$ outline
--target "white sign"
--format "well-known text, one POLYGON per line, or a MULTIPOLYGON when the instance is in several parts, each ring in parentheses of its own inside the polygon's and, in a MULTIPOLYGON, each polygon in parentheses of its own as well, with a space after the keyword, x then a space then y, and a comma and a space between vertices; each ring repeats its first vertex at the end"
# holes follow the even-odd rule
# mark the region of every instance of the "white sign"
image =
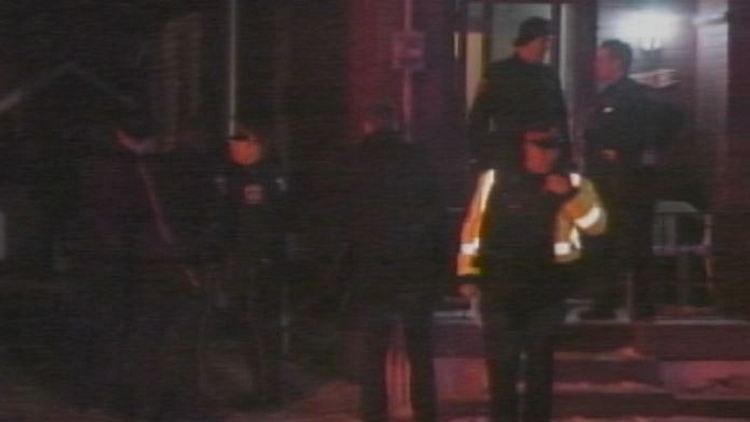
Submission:
POLYGON ((638 82, 649 86, 653 88, 665 88, 677 84, 678 82, 676 78, 676 70, 663 68, 650 71, 631 74, 630 77, 638 82))

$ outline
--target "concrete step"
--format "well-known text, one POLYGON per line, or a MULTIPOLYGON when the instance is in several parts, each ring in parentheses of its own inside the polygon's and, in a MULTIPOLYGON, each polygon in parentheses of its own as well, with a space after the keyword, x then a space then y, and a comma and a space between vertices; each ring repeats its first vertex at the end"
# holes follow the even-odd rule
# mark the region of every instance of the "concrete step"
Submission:
MULTIPOLYGON (((658 361, 635 354, 629 349, 604 353, 559 352, 555 354, 556 361, 555 366, 556 372, 555 379, 562 382, 579 382, 612 383, 626 381, 658 386, 662 385, 658 361)), ((474 358, 439 358, 435 360, 435 365, 441 385, 446 385, 446 390, 471 388, 477 384, 486 384, 485 361, 481 356, 474 358)))
MULTIPOLYGON (((662 360, 680 361, 678 360, 750 360, 750 321, 713 318, 700 319, 680 320, 659 319, 649 322, 637 322, 633 323, 621 320, 576 322, 567 323, 560 329, 558 350, 564 351, 592 352, 604 352, 632 346, 641 353, 662 360)), ((480 327, 469 319, 436 319, 434 338, 436 357, 482 357, 483 349, 480 327)))
POLYGON ((702 320, 661 320, 652 324, 638 325, 634 327, 636 336, 634 346, 645 354, 664 360, 677 361, 696 361, 700 360, 729 361, 750 360, 750 322, 735 320, 706 319, 702 320))
MULTIPOLYGON (((721 418, 678 415, 670 417, 663 417, 655 416, 651 417, 645 416, 633 416, 605 418, 596 418, 577 416, 557 418, 553 419, 554 422, 748 422, 748 418, 721 418)), ((441 418, 441 422, 491 422, 487 416, 467 416, 449 417, 441 418)))
MULTIPOLYGON (((627 347, 633 344, 635 332, 630 324, 614 321, 610 322, 604 322, 573 324, 567 324, 562 327, 559 337, 558 350, 565 351, 596 352, 605 352, 627 347)), ((481 357, 483 353, 483 345, 481 337, 481 328, 477 325, 467 321, 460 322, 456 321, 448 323, 439 320, 434 329, 435 352, 437 357, 481 357)))
POLYGON ((678 413, 686 415, 710 417, 735 418, 746 418, 743 420, 750 420, 750 395, 715 395, 693 394, 676 395, 676 405, 678 413))
POLYGON ((654 359, 640 355, 628 347, 617 351, 605 353, 558 352, 555 356, 556 360, 555 367, 557 380, 565 382, 611 383, 625 381, 657 386, 662 386, 659 369, 659 362, 654 359))
MULTIPOLYGON (((646 416, 665 416, 674 415, 676 410, 676 403, 671 393, 661 388, 643 384, 627 382, 612 384, 574 383, 555 383, 555 416, 560 417, 580 416, 585 417, 617 417, 637 415, 646 416)), ((483 414, 487 413, 487 397, 485 393, 484 396, 443 398, 443 404, 444 412, 453 417, 483 414)))
POLYGON ((570 383, 556 384, 555 390, 556 400, 556 415, 561 416, 579 416, 602 417, 642 415, 655 416, 665 416, 674 414, 675 406, 673 395, 664 389, 652 385, 630 382, 611 383, 613 384, 583 383, 570 383))

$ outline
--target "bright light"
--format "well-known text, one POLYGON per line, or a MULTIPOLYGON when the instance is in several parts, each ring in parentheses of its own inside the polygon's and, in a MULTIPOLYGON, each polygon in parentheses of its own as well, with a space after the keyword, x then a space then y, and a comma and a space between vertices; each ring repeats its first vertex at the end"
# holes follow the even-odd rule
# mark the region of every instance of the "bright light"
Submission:
POLYGON ((675 15, 663 12, 653 11, 642 11, 624 17, 618 26, 618 36, 635 46, 644 50, 651 51, 661 49, 665 42, 675 35, 677 29, 678 19, 675 15))

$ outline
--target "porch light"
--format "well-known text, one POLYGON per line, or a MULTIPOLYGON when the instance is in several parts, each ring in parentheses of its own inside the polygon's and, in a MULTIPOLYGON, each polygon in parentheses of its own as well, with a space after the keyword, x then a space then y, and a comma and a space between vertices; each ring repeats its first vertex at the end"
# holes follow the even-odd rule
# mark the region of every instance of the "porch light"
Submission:
POLYGON ((659 11, 641 11, 625 16, 618 27, 618 35, 632 44, 645 51, 655 51, 659 50, 663 47, 665 42, 676 34, 678 22, 678 17, 670 13, 659 11))

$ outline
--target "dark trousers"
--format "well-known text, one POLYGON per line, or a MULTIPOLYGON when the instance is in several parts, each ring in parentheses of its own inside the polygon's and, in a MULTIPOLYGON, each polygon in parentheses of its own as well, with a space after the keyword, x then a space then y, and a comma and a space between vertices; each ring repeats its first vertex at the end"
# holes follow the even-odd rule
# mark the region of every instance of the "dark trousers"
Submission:
POLYGON ((105 270, 96 262, 89 262, 89 272, 82 274, 77 291, 71 327, 74 333, 72 390, 76 401, 83 407, 110 407, 151 421, 167 413, 188 413, 199 403, 198 349, 199 323, 203 312, 200 298, 180 275, 180 268, 171 264, 158 264, 105 270))
POLYGON ((604 206, 608 213, 608 229, 606 234, 600 237, 584 239, 587 256, 584 267, 594 302, 594 309, 598 311, 610 311, 617 307, 625 296, 624 277, 629 274, 632 278, 633 298, 636 307, 644 309, 653 308, 655 300, 655 287, 651 279, 652 262, 653 190, 653 177, 647 173, 640 172, 631 175, 613 174, 592 175, 592 179, 601 197, 604 206))
POLYGON ((198 348, 201 332, 200 327, 205 309, 200 293, 192 289, 187 280, 181 276, 180 269, 168 265, 147 268, 135 286, 134 295, 134 313, 131 323, 131 333, 125 353, 130 357, 125 365, 129 369, 130 383, 136 413, 143 419, 155 420, 166 415, 190 414, 198 410, 202 397, 200 389, 200 352, 198 348))
POLYGON ((410 372, 410 394, 415 422, 433 422, 437 420, 435 398, 435 383, 432 356, 431 321, 431 307, 423 305, 409 308, 395 309, 387 307, 372 306, 361 313, 360 324, 363 340, 361 383, 361 414, 364 422, 382 422, 388 420, 388 399, 386 379, 386 358, 392 335, 392 330, 400 320, 402 326, 410 372))
POLYGON ((489 275, 482 287, 482 329, 488 373, 490 400, 490 413, 492 422, 550 422, 553 406, 554 356, 555 337, 564 319, 565 312, 564 299, 567 292, 565 273, 554 266, 540 270, 538 265, 518 268, 522 271, 515 271, 511 268, 489 275), (520 381, 525 382, 525 390, 522 397, 517 390, 520 381))
POLYGON ((122 273, 104 270, 95 262, 88 262, 88 272, 77 271, 76 283, 70 307, 71 311, 69 324, 70 334, 67 345, 71 363, 71 393, 76 404, 81 407, 101 407, 111 404, 115 391, 121 382, 125 371, 123 367, 125 347, 127 343, 131 310, 131 286, 127 277, 122 273))
POLYGON ((282 374, 281 376, 283 331, 282 322, 283 300, 283 278, 279 273, 281 269, 278 264, 256 262, 251 259, 244 260, 234 257, 229 263, 230 276, 228 290, 230 298, 232 318, 239 324, 244 336, 249 367, 252 374, 256 397, 263 401, 276 401, 282 399, 282 374))

